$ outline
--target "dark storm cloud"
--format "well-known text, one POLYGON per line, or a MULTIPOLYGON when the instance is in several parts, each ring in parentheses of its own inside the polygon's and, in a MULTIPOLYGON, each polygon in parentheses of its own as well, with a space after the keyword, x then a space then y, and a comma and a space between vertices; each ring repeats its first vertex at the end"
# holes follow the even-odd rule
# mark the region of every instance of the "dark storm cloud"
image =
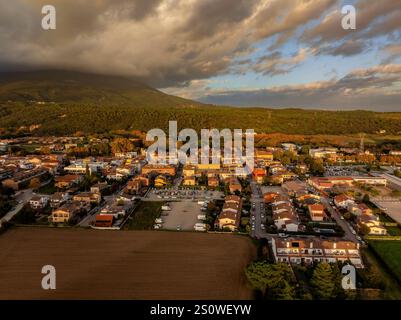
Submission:
MULTIPOLYGON (((44 31, 40 28, 41 14, 41 7, 49 2, 45 0, 18 0, 12 1, 0 0, 0 70, 8 68, 13 65, 24 65, 31 68, 62 68, 96 72, 134 76, 152 85, 163 87, 184 84, 196 79, 203 79, 230 72, 234 61, 239 58, 245 58, 255 43, 275 34, 282 34, 286 37, 294 33, 300 25, 317 18, 338 0, 309 1, 305 0, 174 0, 78 0, 74 1, 56 0, 50 2, 57 8, 57 31, 44 31)), ((270 73, 255 66, 255 70, 260 69, 262 73, 270 73)))
POLYGON ((262 75, 275 75, 290 72, 310 55, 324 54, 348 56, 368 50, 366 39, 384 34, 394 35, 401 21, 399 1, 389 0, 375 1, 361 0, 357 2, 358 18, 358 30, 350 35, 341 29, 339 11, 341 0, 100 0, 77 0, 73 1, 59 0, 0 0, 0 70, 17 68, 49 68, 68 69, 133 76, 153 86, 162 87, 190 85, 191 81, 207 79, 221 74, 255 72, 262 75), (40 28, 41 7, 49 2, 57 8, 57 31, 45 31, 40 28), (294 38, 301 27, 307 28, 300 41, 300 48, 291 56, 284 54, 281 47, 289 39, 294 38), (255 44, 268 38, 272 39, 271 51, 258 61, 249 58, 249 53, 255 50, 255 44), (319 20, 323 22, 309 25, 319 20))

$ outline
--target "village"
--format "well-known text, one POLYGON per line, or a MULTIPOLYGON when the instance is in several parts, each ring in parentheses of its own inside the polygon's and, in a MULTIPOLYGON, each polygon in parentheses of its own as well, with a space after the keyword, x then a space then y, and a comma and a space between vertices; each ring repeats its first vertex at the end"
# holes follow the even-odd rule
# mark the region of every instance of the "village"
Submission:
POLYGON ((53 228, 86 228, 104 230, 167 230, 183 232, 234 233, 249 235, 253 239, 267 239, 274 261, 295 264, 309 264, 317 262, 349 262, 359 269, 365 267, 359 251, 371 237, 389 238, 401 236, 401 179, 397 175, 401 161, 400 151, 393 150, 387 155, 375 155, 366 150, 342 150, 333 147, 311 148, 305 152, 305 148, 288 142, 273 148, 259 148, 255 150, 255 166, 251 175, 237 171, 235 164, 167 164, 151 164, 146 161, 146 147, 141 138, 88 139, 81 137, 32 137, 1 140, 0 172, 2 199, 1 227, 5 229, 10 225, 39 226, 53 228), (107 146, 111 146, 110 155, 104 155, 100 151, 107 146), (87 150, 96 150, 100 155, 87 154, 87 150), (29 147, 23 153, 21 146, 29 147))

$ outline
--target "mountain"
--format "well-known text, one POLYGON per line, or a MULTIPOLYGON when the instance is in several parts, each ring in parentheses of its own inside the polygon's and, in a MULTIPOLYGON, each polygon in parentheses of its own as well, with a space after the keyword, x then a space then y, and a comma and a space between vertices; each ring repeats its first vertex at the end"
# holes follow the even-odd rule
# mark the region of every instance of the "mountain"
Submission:
POLYGON ((168 129, 168 120, 177 120, 179 128, 192 128, 198 131, 203 128, 225 128, 252 129, 260 133, 311 134, 323 134, 340 135, 360 133, 374 133, 380 131, 395 135, 401 134, 401 113, 379 113, 367 111, 331 111, 292 109, 236 108, 203 104, 166 94, 130 78, 65 71, 37 71, 28 72, 0 73, 0 130, 3 136, 18 134, 57 135, 66 135, 81 131, 87 133, 106 133, 116 130, 139 130, 146 131, 153 128, 168 129))
POLYGON ((169 107, 191 105, 195 102, 168 95, 146 85, 127 77, 93 74, 70 71, 48 70, 46 71, 24 72, 14 72, 0 73, 0 102, 10 101, 17 102, 46 102, 70 104, 76 103, 113 104, 115 105, 128 104, 132 106, 153 106, 157 105, 169 107))

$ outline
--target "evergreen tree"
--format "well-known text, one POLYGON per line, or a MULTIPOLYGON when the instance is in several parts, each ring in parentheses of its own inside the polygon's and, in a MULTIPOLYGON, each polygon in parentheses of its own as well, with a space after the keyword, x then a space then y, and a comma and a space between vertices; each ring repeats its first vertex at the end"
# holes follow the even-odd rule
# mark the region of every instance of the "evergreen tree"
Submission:
POLYGON ((314 290, 315 297, 322 300, 328 300, 333 298, 335 293, 335 282, 333 272, 329 264, 325 262, 321 262, 323 263, 318 264, 315 269, 311 280, 311 284, 314 290))
POLYGON ((343 288, 342 287, 342 280, 343 276, 340 270, 341 266, 340 267, 338 263, 336 263, 331 266, 333 274, 333 277, 335 285, 334 293, 334 297, 341 300, 345 298, 345 293, 343 288))

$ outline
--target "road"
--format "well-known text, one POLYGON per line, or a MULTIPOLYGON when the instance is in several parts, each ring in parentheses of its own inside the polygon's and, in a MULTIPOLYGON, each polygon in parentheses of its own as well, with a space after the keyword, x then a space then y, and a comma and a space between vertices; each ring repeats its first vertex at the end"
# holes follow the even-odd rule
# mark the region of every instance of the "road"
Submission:
POLYGON ((95 221, 96 217, 96 213, 100 211, 103 206, 104 205, 99 205, 88 212, 85 218, 82 219, 77 225, 77 226, 82 227, 89 227, 95 221))
POLYGON ((5 221, 10 221, 23 207, 33 196, 33 190, 31 189, 26 189, 28 190, 21 191, 16 193, 15 198, 15 200, 19 203, 7 213, 3 217, 0 221, 0 227, 2 226, 2 222, 5 221))
POLYGON ((273 235, 266 233, 266 231, 261 228, 261 224, 266 222, 266 215, 264 219, 262 219, 261 215, 264 214, 265 216, 265 210, 263 198, 261 194, 260 190, 258 186, 254 181, 250 180, 250 184, 252 192, 251 203, 255 203, 255 209, 251 208, 251 217, 254 216, 255 218, 255 230, 252 230, 250 234, 253 237, 258 238, 262 238, 271 239, 273 235), (260 206, 263 205, 263 207, 260 206))
POLYGON ((381 177, 386 178, 388 182, 393 183, 391 184, 395 185, 398 190, 401 190, 401 178, 399 178, 391 174, 385 173, 381 175, 381 177))
POLYGON ((344 239, 349 240, 355 242, 359 242, 355 235, 352 232, 351 227, 347 221, 341 219, 341 217, 340 213, 331 206, 328 198, 321 196, 321 201, 322 203, 330 213, 331 215, 335 220, 338 225, 343 229, 345 233, 344 235, 344 239))

